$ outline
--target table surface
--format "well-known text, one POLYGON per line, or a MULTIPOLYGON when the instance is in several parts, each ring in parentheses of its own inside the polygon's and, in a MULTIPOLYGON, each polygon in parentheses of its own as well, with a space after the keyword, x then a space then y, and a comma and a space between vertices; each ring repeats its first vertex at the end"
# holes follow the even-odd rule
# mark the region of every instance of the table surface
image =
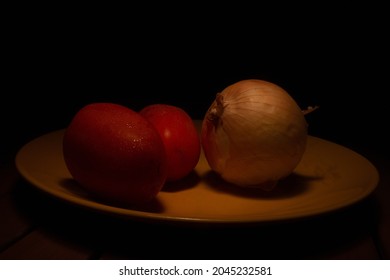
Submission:
POLYGON ((169 259, 355 259, 390 259, 390 178, 389 173, 390 161, 388 157, 361 149, 359 151, 375 165, 380 175, 380 181, 377 188, 369 197, 349 207, 320 216, 285 222, 230 226, 157 224, 140 221, 134 221, 106 215, 73 206, 39 191, 20 176, 12 158, 0 161, 0 259, 169 259))

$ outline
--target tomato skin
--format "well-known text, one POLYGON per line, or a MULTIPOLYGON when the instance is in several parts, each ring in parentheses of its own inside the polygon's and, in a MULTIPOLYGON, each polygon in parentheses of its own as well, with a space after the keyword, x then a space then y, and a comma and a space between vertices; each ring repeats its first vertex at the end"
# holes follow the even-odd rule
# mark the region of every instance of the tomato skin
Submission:
POLYGON ((105 103, 94 103, 85 106, 76 113, 65 132, 63 140, 63 154, 66 166, 73 177, 79 184, 91 193, 103 199, 124 204, 140 204, 152 200, 162 188, 166 180, 166 158, 165 149, 160 136, 154 127, 147 120, 131 109, 117 104, 105 103))
POLYGON ((140 112, 140 114, 150 121, 155 126, 163 141, 166 149, 168 170, 167 181, 176 181, 182 179, 190 173, 196 166, 200 157, 201 148, 199 134, 190 116, 182 109, 173 105, 163 104, 154 104, 144 107, 140 112))

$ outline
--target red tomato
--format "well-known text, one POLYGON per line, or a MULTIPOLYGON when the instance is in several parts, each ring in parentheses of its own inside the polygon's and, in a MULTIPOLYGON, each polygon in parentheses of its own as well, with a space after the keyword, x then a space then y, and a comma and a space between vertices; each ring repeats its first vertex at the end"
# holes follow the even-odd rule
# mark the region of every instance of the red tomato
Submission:
POLYGON ((166 178, 166 157, 164 145, 159 134, 153 125, 138 113, 124 106, 108 103, 94 103, 84 107, 74 116, 64 135, 63 142, 63 154, 66 165, 73 178, 88 191, 102 198, 112 201, 128 204, 139 204, 153 199, 164 185, 166 178))
POLYGON ((175 106, 163 104, 155 104, 144 107, 140 112, 140 114, 150 121, 157 129, 164 143, 166 151, 168 164, 168 170, 167 181, 175 181, 183 178, 189 174, 196 166, 199 160, 201 148, 199 135, 191 118, 183 109, 175 106))

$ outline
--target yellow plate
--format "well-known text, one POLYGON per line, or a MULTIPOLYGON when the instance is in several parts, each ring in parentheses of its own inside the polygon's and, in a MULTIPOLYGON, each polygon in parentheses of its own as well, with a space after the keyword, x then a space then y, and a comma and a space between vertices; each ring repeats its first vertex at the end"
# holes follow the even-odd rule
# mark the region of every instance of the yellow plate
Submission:
MULTIPOLYGON (((200 160, 193 173, 184 180, 170 185, 166 185, 153 202, 141 208, 124 208, 108 204, 95 199, 85 191, 73 180, 64 163, 62 152, 62 137, 65 130, 59 130, 44 135, 28 143, 20 149, 16 157, 16 166, 21 175, 28 181, 41 190, 70 203, 109 214, 119 215, 127 218, 157 221, 201 223, 242 223, 276 221, 313 216, 346 207, 361 200, 373 192, 379 182, 379 176, 375 167, 365 158, 359 154, 345 147, 313 136, 309 136, 307 149, 302 160, 293 174, 284 180, 271 192, 267 192, 259 190, 243 189, 225 183, 216 176, 210 169, 202 152, 200 160)), ((200 122, 196 120, 196 125, 200 128, 200 122)))

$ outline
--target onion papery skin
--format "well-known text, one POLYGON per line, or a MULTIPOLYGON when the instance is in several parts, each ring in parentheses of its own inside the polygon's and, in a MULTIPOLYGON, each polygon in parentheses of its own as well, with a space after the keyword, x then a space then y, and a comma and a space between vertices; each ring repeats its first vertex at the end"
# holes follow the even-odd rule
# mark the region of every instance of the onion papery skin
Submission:
POLYGON ((201 143, 207 161, 211 168, 226 181, 242 187, 250 187, 268 189, 272 189, 279 180, 291 174, 299 163, 306 149, 307 135, 307 123, 301 109, 293 98, 281 87, 268 81, 251 79, 237 82, 225 88, 222 92, 218 93, 203 119, 201 133, 201 143))

